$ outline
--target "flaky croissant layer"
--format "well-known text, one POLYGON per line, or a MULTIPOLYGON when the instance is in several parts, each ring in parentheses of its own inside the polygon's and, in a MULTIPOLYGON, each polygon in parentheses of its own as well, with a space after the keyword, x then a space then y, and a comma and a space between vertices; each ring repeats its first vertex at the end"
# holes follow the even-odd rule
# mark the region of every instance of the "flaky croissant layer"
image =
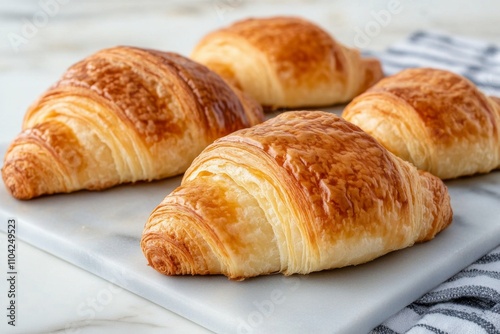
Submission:
POLYGON ((260 125, 233 133, 216 141, 205 149, 194 161, 185 174, 181 185, 165 198, 152 213, 144 229, 141 245, 149 264, 159 272, 169 275, 202 274, 223 274, 232 279, 238 279, 278 272, 288 275, 296 273, 304 274, 316 271, 367 262, 388 252, 410 246, 416 242, 428 241, 452 222, 452 212, 448 191, 441 180, 426 172, 418 171, 414 166, 394 156, 358 127, 330 113, 309 111, 284 113, 260 125))
POLYGON ((391 152, 421 169, 428 171, 444 180, 479 173, 486 173, 500 167, 500 99, 486 96, 472 82, 461 76, 448 71, 429 68, 416 68, 404 70, 379 82, 363 94, 355 98, 344 110, 342 117, 360 127, 374 137, 391 152))
POLYGON ((5 156, 2 174, 5 185, 15 198, 28 199, 41 195, 87 189, 100 190, 122 183, 158 179, 182 173, 202 150, 215 139, 239 129, 257 124, 263 120, 262 110, 258 103, 241 92, 232 88, 216 74, 205 67, 177 54, 130 47, 115 47, 98 52, 69 68, 59 81, 37 100, 26 113, 23 125, 23 131, 11 144, 5 156))

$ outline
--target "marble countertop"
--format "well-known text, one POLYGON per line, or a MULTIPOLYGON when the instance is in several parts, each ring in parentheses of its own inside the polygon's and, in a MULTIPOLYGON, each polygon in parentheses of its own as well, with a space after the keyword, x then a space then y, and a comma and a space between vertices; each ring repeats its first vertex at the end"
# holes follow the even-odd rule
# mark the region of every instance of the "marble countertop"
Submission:
MULTIPOLYGON (((0 143, 10 142, 19 131, 24 112, 29 104, 62 74, 68 66, 102 48, 118 45, 132 45, 172 51, 187 55, 199 39, 207 32, 241 18, 252 16, 300 15, 318 23, 344 44, 375 50, 381 50, 418 29, 433 29, 481 39, 500 45, 497 15, 500 11, 500 2, 494 0, 470 2, 466 0, 433 2, 429 1, 410 2, 393 0, 385 1, 282 1, 218 0, 196 1, 98 1, 44 0, 16 2, 2 0, 0 7, 0 143), (378 15, 389 6, 398 6, 399 10, 385 20, 378 15), (378 28, 367 35, 366 30, 378 24, 378 28), (368 38, 359 38, 364 32, 368 38)), ((207 333, 205 329, 153 303, 22 241, 18 240, 18 325, 14 328, 0 321, 0 332, 5 333, 153 333, 157 332, 182 333, 207 333)), ((0 233, 0 259, 6 259, 7 235, 0 233)), ((0 295, 8 289, 3 278, 0 284, 0 295)))

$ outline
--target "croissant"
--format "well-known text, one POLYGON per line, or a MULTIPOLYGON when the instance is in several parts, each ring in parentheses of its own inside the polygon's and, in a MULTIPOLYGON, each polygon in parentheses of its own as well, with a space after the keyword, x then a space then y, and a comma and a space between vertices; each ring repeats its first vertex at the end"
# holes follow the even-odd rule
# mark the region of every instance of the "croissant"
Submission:
POLYGON ((264 106, 271 108, 289 108, 323 106, 346 102, 367 89, 383 76, 380 62, 373 58, 362 58, 358 50, 346 47, 335 40, 325 31, 316 25, 303 19, 292 17, 272 17, 270 18, 246 19, 211 33, 204 37, 194 49, 191 58, 207 66, 221 75, 229 82, 251 95, 264 106))
POLYGON ((143 232, 141 246, 150 266, 166 275, 223 274, 235 280, 272 273, 303 274, 333 268, 364 263, 391 251, 429 240, 451 223, 452 213, 449 194, 443 182, 429 173, 417 170, 413 165, 394 156, 358 127, 330 113, 317 111, 285 112, 253 128, 241 130, 217 140, 206 148, 193 162, 183 177, 181 185, 165 198, 150 215, 143 232))
POLYGON ((82 189, 100 190, 122 183, 163 178, 184 172, 196 155, 217 138, 237 130, 263 121, 263 112, 259 104, 245 94, 233 89, 216 74, 205 67, 177 54, 130 47, 115 47, 98 52, 69 68, 62 78, 35 102, 26 113, 23 124, 23 130, 11 144, 5 156, 2 176, 5 184, 14 197, 21 199, 29 199, 40 195, 74 191, 82 189))
POLYGON ((425 170, 443 179, 449 179, 477 173, 486 173, 500 166, 500 100, 486 96, 471 82, 462 76, 443 70, 426 68, 404 70, 397 74, 382 80, 366 92, 353 100, 343 111, 342 117, 360 127, 373 136, 390 151, 401 158, 414 164, 417 168, 425 170))

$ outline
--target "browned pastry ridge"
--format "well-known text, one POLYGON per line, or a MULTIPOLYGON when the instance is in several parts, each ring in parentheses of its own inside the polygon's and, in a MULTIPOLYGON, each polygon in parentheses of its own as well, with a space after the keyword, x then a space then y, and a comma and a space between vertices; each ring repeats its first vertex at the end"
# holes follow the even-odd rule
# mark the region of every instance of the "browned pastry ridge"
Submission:
POLYGON ((316 25, 301 18, 289 17, 273 17, 269 18, 256 18, 243 20, 209 34, 202 39, 192 52, 191 58, 207 66, 221 75, 230 83, 248 93, 264 106, 277 108, 282 107, 292 108, 330 105, 349 101, 379 80, 383 75, 379 61, 373 58, 362 58, 358 50, 346 47, 332 38, 328 33, 316 25))
POLYGON ((486 96, 471 82, 462 76, 443 70, 427 68, 405 70, 381 81, 347 105, 342 115, 347 120, 357 125, 373 136, 390 151, 403 159, 411 162, 420 169, 426 170, 443 179, 448 179, 478 173, 486 173, 500 167, 500 99, 486 96))
POLYGON ((152 213, 144 228, 141 245, 150 266, 166 275, 195 275, 222 274, 238 280, 254 276, 280 272, 286 275, 311 272, 364 263, 389 252, 431 239, 453 221, 448 190, 440 179, 415 167, 390 153, 361 129, 333 114, 319 111, 285 112, 253 128, 241 130, 217 140, 206 148, 194 161, 185 174, 181 185, 165 198, 152 213))
POLYGON ((21 199, 29 199, 40 195, 74 191, 82 189, 100 190, 122 183, 159 179, 183 173, 197 155, 215 139, 239 129, 251 126, 263 121, 262 109, 257 102, 230 86, 216 74, 204 66, 177 54, 130 47, 115 47, 98 52, 69 68, 59 81, 40 97, 27 111, 23 124, 23 130, 11 144, 5 156, 2 175, 5 184, 14 197, 21 199))

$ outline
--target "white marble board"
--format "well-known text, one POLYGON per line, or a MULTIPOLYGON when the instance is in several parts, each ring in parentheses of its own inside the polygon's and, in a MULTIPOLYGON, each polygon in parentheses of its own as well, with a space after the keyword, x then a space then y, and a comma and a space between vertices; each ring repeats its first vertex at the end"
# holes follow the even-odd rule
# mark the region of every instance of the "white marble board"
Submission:
MULTIPOLYGON (((103 192, 82 192, 44 197, 29 201, 19 201, 12 198, 2 185, 0 189, 0 215, 3 219, 14 218, 18 220, 18 238, 115 283, 217 333, 325 333, 359 333, 366 332, 417 298, 498 245, 500 233, 500 171, 489 174, 465 178, 448 182, 454 213, 454 223, 433 241, 389 254, 367 264, 306 275, 285 277, 281 275, 260 277, 240 282, 229 281, 223 276, 205 277, 166 277, 149 268, 139 246, 143 226, 152 209, 181 181, 178 177, 159 182, 119 186, 103 192)), ((1 144, 0 157, 4 155, 7 144, 1 144)), ((0 224, 2 230, 6 229, 6 224, 0 224)))

